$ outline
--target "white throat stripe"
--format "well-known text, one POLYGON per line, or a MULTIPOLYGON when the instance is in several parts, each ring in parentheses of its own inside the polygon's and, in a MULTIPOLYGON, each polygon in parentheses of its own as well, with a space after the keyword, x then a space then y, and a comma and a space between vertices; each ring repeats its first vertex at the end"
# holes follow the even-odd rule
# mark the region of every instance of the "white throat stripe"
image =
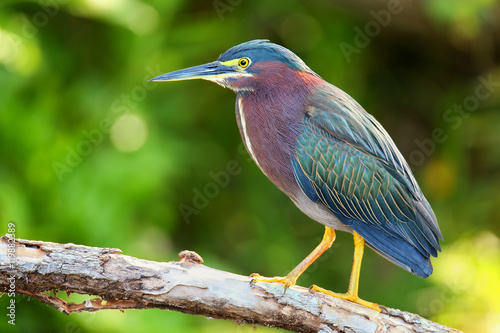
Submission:
POLYGON ((253 150, 251 141, 250 140, 247 132, 246 121, 243 108, 242 101, 241 97, 239 98, 238 99, 238 111, 243 134, 243 138, 248 151, 250 155, 259 168, 262 170, 262 168, 259 163, 253 150))

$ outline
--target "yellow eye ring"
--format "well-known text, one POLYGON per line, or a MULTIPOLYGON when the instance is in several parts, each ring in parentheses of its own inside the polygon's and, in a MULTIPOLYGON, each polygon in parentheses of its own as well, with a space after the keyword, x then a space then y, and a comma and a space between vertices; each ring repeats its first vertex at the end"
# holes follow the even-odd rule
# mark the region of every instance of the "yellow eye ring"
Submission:
POLYGON ((239 58, 238 65, 243 68, 244 68, 248 67, 250 63, 250 59, 246 58, 241 58, 240 60, 239 58))

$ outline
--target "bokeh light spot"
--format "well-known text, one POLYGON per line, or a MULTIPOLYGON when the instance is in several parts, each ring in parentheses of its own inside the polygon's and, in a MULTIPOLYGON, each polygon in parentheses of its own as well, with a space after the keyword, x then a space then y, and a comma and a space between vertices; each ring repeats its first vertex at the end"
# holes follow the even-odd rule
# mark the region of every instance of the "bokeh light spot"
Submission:
POLYGON ((129 29, 133 32, 139 35, 144 35, 150 33, 156 29, 159 23, 159 15, 156 9, 148 4, 134 0, 114 0, 108 1, 90 0, 86 0, 78 6, 78 14, 91 17, 99 17, 125 27, 129 29))
POLYGON ((144 119, 138 115, 131 114, 133 115, 123 115, 115 121, 111 129, 110 138, 113 145, 117 150, 124 152, 133 152, 139 150, 146 142, 148 135, 148 128, 144 119))
POLYGON ((9 71, 16 72, 27 75, 32 73, 36 69, 37 69, 40 63, 40 51, 38 46, 33 39, 28 39, 9 31, 0 29, 0 63, 4 64, 5 68, 9 71))

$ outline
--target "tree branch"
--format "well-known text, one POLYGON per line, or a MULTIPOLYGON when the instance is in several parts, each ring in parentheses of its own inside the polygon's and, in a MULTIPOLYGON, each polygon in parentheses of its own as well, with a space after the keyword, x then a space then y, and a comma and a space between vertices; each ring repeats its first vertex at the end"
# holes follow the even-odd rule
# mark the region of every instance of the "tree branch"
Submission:
POLYGON ((335 298, 298 286, 292 286, 285 292, 282 284, 270 283, 251 283, 251 278, 222 271, 202 265, 202 259, 195 252, 185 251, 180 253, 181 260, 176 262, 154 262, 123 255, 119 249, 89 247, 80 245, 13 239, 8 234, 0 238, 0 292, 9 292, 9 288, 14 287, 17 293, 31 296, 67 314, 85 311, 91 312, 106 309, 137 309, 158 308, 222 319, 230 319, 237 322, 276 327, 298 332, 382 332, 390 330, 424 332, 460 332, 410 313, 384 307, 381 313, 344 300, 335 298), (57 297, 58 291, 91 295, 88 300, 80 304, 69 302, 57 297), (53 291, 53 296, 46 292, 53 291))

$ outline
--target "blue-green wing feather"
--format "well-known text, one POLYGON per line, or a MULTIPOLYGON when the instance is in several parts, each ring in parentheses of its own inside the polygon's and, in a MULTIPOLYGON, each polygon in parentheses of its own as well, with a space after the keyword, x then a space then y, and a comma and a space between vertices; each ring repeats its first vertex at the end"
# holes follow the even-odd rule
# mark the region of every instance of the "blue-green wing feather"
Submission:
POLYGON ((308 105, 302 135, 298 138, 292 163, 296 179, 303 192, 314 202, 320 201, 330 209, 341 221, 363 236, 371 247, 390 260, 419 276, 428 276, 433 271, 429 259, 430 255, 436 256, 440 249, 439 238, 442 238, 433 212, 418 186, 406 162, 379 123, 346 94, 339 90, 332 93, 315 94, 308 105))
POLYGON ((357 102, 344 92, 333 85, 329 85, 328 89, 320 90, 313 94, 309 103, 308 111, 316 125, 334 136, 360 148, 380 159, 382 167, 386 168, 389 173, 408 188, 408 189, 417 199, 421 198, 422 194, 412 173, 408 165, 396 147, 389 135, 376 119, 365 111, 357 102))

